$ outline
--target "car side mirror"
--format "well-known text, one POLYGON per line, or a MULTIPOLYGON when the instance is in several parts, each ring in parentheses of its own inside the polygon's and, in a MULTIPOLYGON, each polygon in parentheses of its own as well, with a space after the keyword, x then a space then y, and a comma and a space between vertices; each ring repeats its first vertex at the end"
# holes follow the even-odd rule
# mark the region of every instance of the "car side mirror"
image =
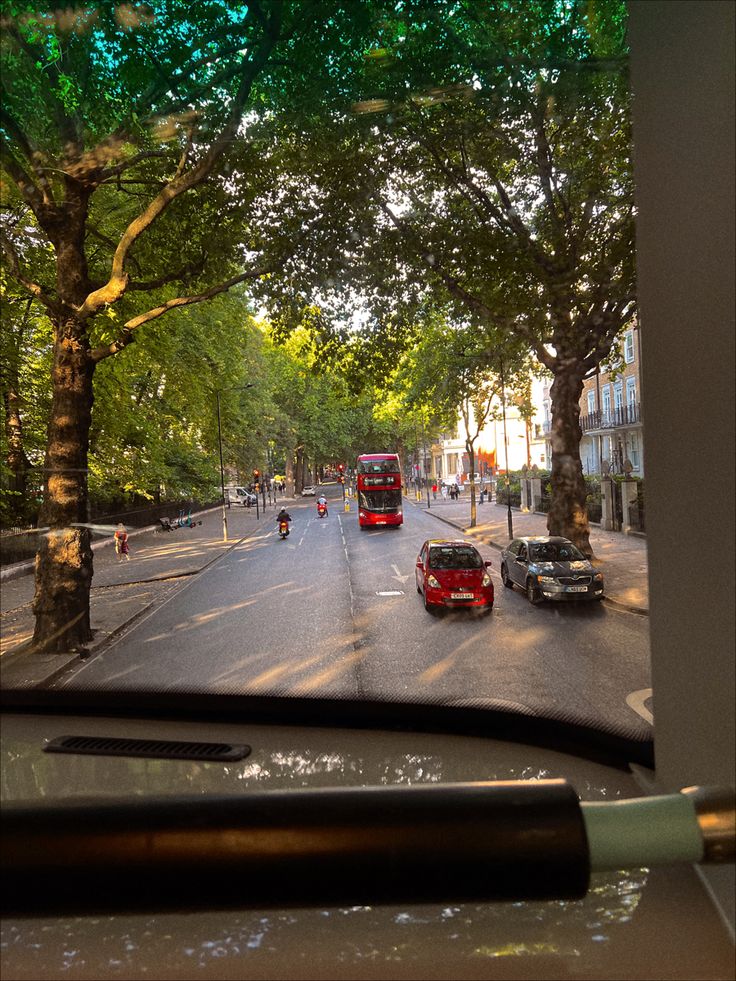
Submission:
POLYGON ((516 561, 522 564, 527 564, 527 559, 521 556, 517 556, 516 561))
POLYGON ((421 559, 418 559, 416 563, 416 567, 419 568, 423 568, 423 563, 421 559))

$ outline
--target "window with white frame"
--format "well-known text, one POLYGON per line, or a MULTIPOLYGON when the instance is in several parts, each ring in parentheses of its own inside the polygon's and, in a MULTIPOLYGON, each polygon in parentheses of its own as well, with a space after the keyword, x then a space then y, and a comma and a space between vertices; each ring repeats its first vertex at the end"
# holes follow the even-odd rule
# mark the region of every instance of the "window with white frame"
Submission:
POLYGON ((593 414, 596 408, 595 403, 595 393, 594 389, 587 392, 587 410, 589 415, 593 414))
POLYGON ((636 380, 633 376, 626 379, 626 402, 629 407, 636 405, 636 380))
POLYGON ((633 330, 626 332, 624 339, 624 359, 627 364, 634 362, 634 343, 633 330))
POLYGON ((616 409, 620 409, 623 404, 623 384, 620 382, 614 386, 614 405, 616 409))
POLYGON ((611 394, 609 385, 605 385, 602 389, 602 403, 603 417, 606 422, 610 421, 611 413, 611 394))
POLYGON ((640 467, 639 444, 638 436, 636 432, 631 432, 627 439, 628 447, 627 445, 628 455, 634 469, 638 470, 640 467))

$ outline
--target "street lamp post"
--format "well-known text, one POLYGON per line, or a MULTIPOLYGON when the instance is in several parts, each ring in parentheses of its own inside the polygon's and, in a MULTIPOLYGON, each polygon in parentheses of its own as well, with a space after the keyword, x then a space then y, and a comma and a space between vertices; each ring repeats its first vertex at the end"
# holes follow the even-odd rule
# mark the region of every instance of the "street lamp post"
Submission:
MULTIPOLYGON (((231 388, 219 389, 215 389, 217 412, 218 434, 219 459, 220 465, 221 487, 222 523, 223 533, 223 541, 228 541, 228 531, 224 481, 224 467, 223 458, 222 435, 220 401, 220 394, 225 391, 244 390, 255 386, 251 383, 241 386, 235 386, 231 388)), ((229 507, 229 500, 226 505, 229 507)))

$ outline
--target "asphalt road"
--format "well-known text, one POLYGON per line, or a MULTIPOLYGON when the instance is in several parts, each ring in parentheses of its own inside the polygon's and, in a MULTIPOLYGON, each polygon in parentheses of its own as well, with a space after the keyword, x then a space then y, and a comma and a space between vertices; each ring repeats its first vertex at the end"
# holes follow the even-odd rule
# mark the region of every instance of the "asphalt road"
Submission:
POLYGON ((427 613, 416 591, 414 565, 420 547, 425 538, 458 537, 458 532, 406 501, 403 528, 360 530, 355 509, 345 513, 333 487, 330 514, 319 520, 311 497, 289 508, 294 520, 289 539, 280 541, 272 516, 264 526, 185 584, 113 644, 56 683, 56 687, 348 695, 361 698, 379 697, 505 703, 536 711, 561 710, 577 719, 602 724, 647 727, 626 698, 650 686, 648 620, 595 603, 530 605, 520 590, 507 591, 499 581, 499 551, 481 546, 484 558, 489 559, 497 598, 492 614, 486 618, 465 610, 448 611, 438 616, 427 613))

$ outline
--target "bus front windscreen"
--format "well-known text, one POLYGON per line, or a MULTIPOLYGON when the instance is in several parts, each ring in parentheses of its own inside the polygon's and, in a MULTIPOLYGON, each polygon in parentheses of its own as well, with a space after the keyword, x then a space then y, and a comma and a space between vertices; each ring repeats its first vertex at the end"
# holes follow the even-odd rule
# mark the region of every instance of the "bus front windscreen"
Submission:
POLYGON ((377 460, 358 460, 358 472, 361 474, 386 474, 397 473, 399 469, 398 461, 395 459, 377 460))
POLYGON ((401 491, 398 489, 384 489, 382 490, 361 490, 359 496, 359 502, 361 507, 368 511, 375 513, 396 513, 401 507, 401 491))

